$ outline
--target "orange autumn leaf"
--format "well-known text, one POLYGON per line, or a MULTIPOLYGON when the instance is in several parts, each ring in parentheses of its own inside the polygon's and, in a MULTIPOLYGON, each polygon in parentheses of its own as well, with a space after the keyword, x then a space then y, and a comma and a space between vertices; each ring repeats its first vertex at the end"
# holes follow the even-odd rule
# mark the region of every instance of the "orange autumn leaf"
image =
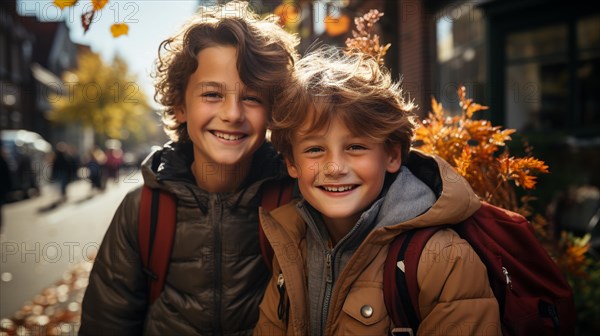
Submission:
POLYGON ((280 26, 285 27, 292 26, 296 25, 300 23, 300 14, 297 6, 291 3, 283 3, 276 7, 273 13, 279 18, 278 22, 280 26))
POLYGON ((127 24, 121 23, 115 23, 117 24, 113 24, 110 29, 112 34, 115 38, 120 36, 122 35, 126 35, 128 34, 128 30, 129 28, 127 24))
POLYGON ((61 9, 61 10, 67 7, 68 7, 72 6, 76 4, 78 0, 54 0, 53 4, 61 9))
POLYGON ((443 108, 441 103, 438 103, 436 99, 432 97, 432 110, 434 115, 437 120, 441 120, 443 117, 444 113, 443 108))
POLYGON ((467 107, 466 112, 468 117, 471 118, 475 112, 482 110, 487 110, 488 108, 489 107, 485 106, 475 103, 472 103, 467 107))
POLYGON ((586 255, 588 252, 590 247, 589 242, 591 235, 587 234, 580 238, 576 238, 571 235, 563 231, 561 234, 561 239, 559 248, 563 251, 558 256, 557 262, 562 269, 566 271, 566 273, 583 278, 587 278, 588 276, 585 270, 586 268, 586 255))
POLYGON ((470 148, 471 147, 465 147, 462 152, 459 158, 455 160, 455 164, 457 172, 462 176, 464 176, 468 175, 469 168, 472 161, 472 152, 470 148))
POLYGON ((108 0, 91 0, 91 1, 93 5, 94 10, 96 10, 97 11, 102 9, 108 2, 108 0))
POLYGON ((325 30, 329 36, 335 37, 344 34, 350 30, 350 25, 351 21, 349 17, 345 15, 341 15, 339 18, 335 18, 328 15, 325 19, 325 30))

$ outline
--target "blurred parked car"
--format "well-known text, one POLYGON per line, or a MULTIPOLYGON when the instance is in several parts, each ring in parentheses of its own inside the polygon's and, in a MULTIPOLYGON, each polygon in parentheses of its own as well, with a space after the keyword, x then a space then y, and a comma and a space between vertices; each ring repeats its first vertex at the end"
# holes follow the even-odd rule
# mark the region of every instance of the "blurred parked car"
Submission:
POLYGON ((10 171, 12 181, 10 190, 7 196, 7 202, 20 200, 39 195, 40 191, 40 182, 43 182, 44 174, 47 163, 46 159, 48 154, 52 152, 52 146, 42 136, 37 133, 25 130, 2 130, 0 133, 2 141, 2 149, 10 171))

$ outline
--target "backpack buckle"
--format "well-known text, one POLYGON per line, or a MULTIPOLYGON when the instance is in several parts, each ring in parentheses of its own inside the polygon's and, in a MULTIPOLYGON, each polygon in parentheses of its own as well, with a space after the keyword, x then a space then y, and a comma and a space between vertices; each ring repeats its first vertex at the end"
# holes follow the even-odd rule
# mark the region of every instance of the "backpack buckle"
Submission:
POLYGON ((414 333, 412 328, 393 328, 391 331, 391 335, 396 336, 414 336, 414 333))

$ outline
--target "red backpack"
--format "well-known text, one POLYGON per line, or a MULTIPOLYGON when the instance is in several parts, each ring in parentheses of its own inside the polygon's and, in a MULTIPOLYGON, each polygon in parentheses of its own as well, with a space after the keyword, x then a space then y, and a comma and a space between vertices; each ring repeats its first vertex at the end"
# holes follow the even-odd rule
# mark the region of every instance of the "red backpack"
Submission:
MULTIPOLYGON (((397 236, 390 246, 384 267, 383 284, 383 292, 386 308, 396 328, 391 331, 395 335, 416 335, 421 319, 418 302, 419 290, 417 282, 417 270, 422 251, 429 238, 439 230, 449 227, 456 231, 461 237, 469 242, 487 268, 490 285, 499 303, 503 335, 573 335, 575 331, 575 311, 571 288, 557 266, 535 236, 532 226, 524 217, 516 213, 483 202, 481 208, 465 221, 457 225, 449 226, 439 226, 412 230, 397 236), (397 266, 398 261, 404 261, 407 277, 397 266)), ((272 268, 273 250, 261 229, 259 235, 261 241, 264 259, 270 269, 272 268)))
MULTIPOLYGON (((138 234, 140 253, 145 272, 148 277, 149 291, 149 299, 150 305, 158 298, 164 287, 172 250, 176 223, 176 198, 168 192, 158 189, 152 189, 144 185, 142 189, 139 211, 138 234), (162 252, 153 254, 154 250, 162 252)), ((281 204, 287 203, 292 197, 292 184, 287 181, 268 181, 261 188, 262 195, 261 200, 261 206, 270 211, 281 204)), ((261 251, 263 257, 269 253, 264 247, 267 243, 263 234, 259 234, 261 251)), ((271 249, 270 261, 273 257, 273 250, 271 249)), ((261 228, 258 233, 263 233, 261 228)))
MULTIPOLYGON (((483 202, 481 208, 459 225, 449 226, 471 245, 487 268, 490 285, 499 304, 503 335, 573 335, 575 331, 575 312, 572 290, 562 273, 535 236, 532 226, 524 217, 516 213, 483 202)), ((426 243, 430 237, 445 226, 439 226, 408 231, 398 236, 390 246, 384 268, 384 297, 386 306, 398 333, 416 334, 420 321, 418 300, 417 269, 420 257, 426 243), (404 260, 405 272, 401 271, 396 265, 399 260, 404 260)))

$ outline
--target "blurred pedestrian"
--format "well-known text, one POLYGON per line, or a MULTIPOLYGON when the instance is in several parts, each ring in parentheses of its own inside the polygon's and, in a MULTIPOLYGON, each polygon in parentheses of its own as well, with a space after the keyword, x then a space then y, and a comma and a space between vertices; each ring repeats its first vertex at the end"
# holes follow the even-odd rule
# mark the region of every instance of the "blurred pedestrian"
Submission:
POLYGON ((60 198, 58 203, 64 203, 67 199, 67 185, 71 182, 72 178, 72 174, 73 166, 69 152, 68 145, 63 142, 59 142, 56 146, 52 162, 52 180, 59 185, 60 194, 60 198))
POLYGON ((92 188, 92 192, 99 191, 103 191, 105 186, 105 174, 103 174, 104 166, 106 162, 106 156, 104 152, 98 146, 94 146, 94 148, 90 151, 88 160, 86 166, 88 170, 88 174, 92 188))
POLYGON ((18 154, 17 171, 19 183, 21 188, 24 192, 24 198, 28 198, 35 195, 39 189, 33 167, 31 154, 31 150, 26 146, 21 146, 23 147, 18 147, 18 154))
POLYGON ((123 162, 123 151, 119 148, 108 148, 106 154, 106 158, 105 169, 107 173, 107 178, 114 182, 118 182, 118 178, 119 172, 123 162))

